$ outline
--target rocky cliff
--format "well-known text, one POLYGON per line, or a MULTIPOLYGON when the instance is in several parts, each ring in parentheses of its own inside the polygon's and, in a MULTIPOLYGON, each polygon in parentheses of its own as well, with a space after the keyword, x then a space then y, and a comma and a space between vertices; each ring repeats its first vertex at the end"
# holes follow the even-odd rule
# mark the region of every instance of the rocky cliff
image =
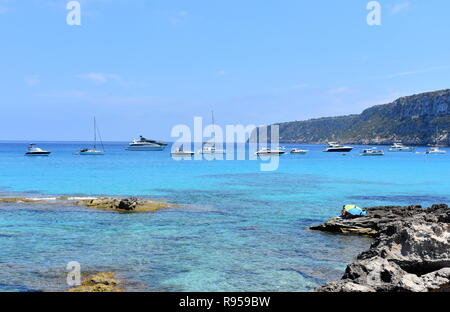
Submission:
POLYGON ((312 143, 323 144, 329 141, 337 141, 341 143, 352 144, 386 145, 399 141, 411 145, 435 145, 450 146, 450 89, 424 93, 400 98, 393 102, 388 104, 374 106, 365 110, 361 114, 336 117, 332 117, 283 123, 279 123, 280 129, 280 141, 290 143, 312 143))

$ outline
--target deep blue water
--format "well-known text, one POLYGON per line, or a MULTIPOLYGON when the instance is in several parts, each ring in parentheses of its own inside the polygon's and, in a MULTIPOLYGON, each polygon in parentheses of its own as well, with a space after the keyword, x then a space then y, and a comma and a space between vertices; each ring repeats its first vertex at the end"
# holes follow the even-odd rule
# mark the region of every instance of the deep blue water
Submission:
POLYGON ((121 214, 58 204, 0 204, 0 291, 65 290, 65 266, 70 261, 79 261, 85 273, 98 270, 115 271, 129 284, 129 289, 163 291, 306 291, 322 283, 339 278, 350 260, 371 243, 369 239, 352 236, 329 235, 308 230, 309 226, 319 223, 339 213, 343 204, 352 203, 362 206, 450 203, 450 155, 429 155, 410 153, 388 153, 383 157, 362 157, 357 154, 364 147, 358 147, 348 155, 323 153, 323 146, 301 146, 312 150, 306 155, 285 155, 280 158, 279 169, 273 172, 260 172, 260 161, 174 161, 170 156, 170 147, 162 152, 128 152, 123 149, 126 143, 107 143, 105 156, 77 156, 71 154, 86 144, 49 142, 39 145, 54 152, 50 157, 23 157, 26 143, 0 143, 0 196, 50 197, 60 195, 137 195, 184 205, 180 208, 148 214, 121 214))

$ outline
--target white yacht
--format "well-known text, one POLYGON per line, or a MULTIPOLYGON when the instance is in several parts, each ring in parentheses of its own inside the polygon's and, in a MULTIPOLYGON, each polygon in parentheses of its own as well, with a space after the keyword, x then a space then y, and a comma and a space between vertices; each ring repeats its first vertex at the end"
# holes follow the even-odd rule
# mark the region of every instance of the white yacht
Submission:
POLYGON ((147 139, 145 137, 141 136, 139 140, 135 140, 131 141, 126 149, 126 150, 131 151, 160 151, 164 150, 167 145, 168 144, 160 141, 159 141, 147 139))
POLYGON ((286 152, 278 148, 279 149, 272 149, 268 148, 264 147, 266 148, 262 148, 255 153, 255 155, 271 155, 276 156, 281 155, 286 153, 286 152))
POLYGON ((429 149, 426 152, 426 154, 444 154, 448 153, 446 151, 441 149, 438 147, 433 147, 429 149))
POLYGON ((436 129, 435 142, 435 146, 430 148, 426 151, 426 154, 444 154, 448 153, 446 151, 441 149, 438 147, 439 141, 439 132, 437 127, 436 129))
POLYGON ((101 139, 100 133, 98 130, 96 124, 96 120, 94 116, 94 144, 92 149, 85 148, 80 150, 78 153, 78 155, 93 155, 91 156, 100 155, 104 155, 104 152, 103 143, 101 139), (99 133, 99 137, 102 148, 101 150, 97 149, 97 132, 99 133))
POLYGON ((184 147, 180 147, 175 150, 176 151, 171 152, 171 155, 175 157, 180 157, 191 156, 195 154, 193 151, 187 151, 182 148, 184 147))
POLYGON ((390 152, 412 152, 416 149, 413 147, 406 146, 401 143, 394 143, 389 149, 390 152))
POLYGON ((365 149, 359 154, 362 156, 382 156, 384 155, 384 151, 382 150, 378 150, 375 148, 371 148, 369 149, 365 149))
POLYGON ((35 145, 36 144, 30 144, 28 147, 28 151, 24 154, 27 156, 49 156, 51 153, 52 152, 43 150, 35 145))
POLYGON ((349 152, 353 150, 353 147, 347 146, 343 146, 335 142, 330 142, 329 141, 328 146, 324 151, 325 152, 349 152))
POLYGON ((309 152, 309 150, 300 149, 296 148, 293 149, 289 152, 292 154, 305 154, 309 152))

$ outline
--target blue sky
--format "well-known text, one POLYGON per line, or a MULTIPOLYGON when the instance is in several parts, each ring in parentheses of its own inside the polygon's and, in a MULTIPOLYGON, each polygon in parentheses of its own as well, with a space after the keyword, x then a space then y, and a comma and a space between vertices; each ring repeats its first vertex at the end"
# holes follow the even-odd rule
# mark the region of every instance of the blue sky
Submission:
POLYGON ((82 26, 67 26, 66 21, 66 0, 0 0, 0 140, 87 140, 91 138, 92 115, 96 115, 105 140, 129 140, 140 134, 169 141, 171 128, 177 124, 192 124, 192 116, 204 116, 208 120, 212 108, 219 124, 262 124, 362 112, 363 108, 388 102, 400 96, 450 87, 450 0, 379 0, 382 7, 382 26, 368 26, 366 22, 368 0, 337 1, 333 0, 236 1, 176 0, 81 0, 82 26))

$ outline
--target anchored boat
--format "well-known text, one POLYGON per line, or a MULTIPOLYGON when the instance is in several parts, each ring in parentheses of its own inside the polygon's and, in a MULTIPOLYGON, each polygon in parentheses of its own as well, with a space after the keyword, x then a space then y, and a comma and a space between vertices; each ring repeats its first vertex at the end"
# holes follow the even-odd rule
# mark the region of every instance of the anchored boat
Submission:
POLYGON ((41 149, 42 148, 37 147, 36 144, 30 144, 28 147, 28 151, 24 154, 27 156, 48 156, 52 153, 50 151, 46 151, 41 149))
POLYGON ((135 140, 131 141, 126 149, 126 150, 131 151, 160 151, 164 150, 167 145, 168 144, 160 141, 159 141, 147 139, 145 137, 141 136, 139 140, 135 140))
POLYGON ((305 154, 309 152, 309 150, 300 149, 296 148, 293 149, 289 152, 292 154, 305 154))
POLYGON ((85 148, 80 150, 78 153, 78 155, 104 155, 104 150, 103 143, 101 139, 101 136, 96 124, 96 120, 94 116, 94 144, 92 149, 85 148), (98 131, 100 141, 102 148, 101 150, 97 150, 97 133, 98 131))
POLYGON ((389 149, 390 152, 412 152, 416 149, 413 147, 406 146, 401 143, 394 143, 389 149))
POLYGON ((256 152, 255 155, 267 155, 276 156, 285 154, 286 152, 280 149, 278 149, 262 148, 256 152))
POLYGON ((353 150, 353 147, 347 146, 343 146, 335 142, 330 142, 329 141, 328 146, 324 151, 325 152, 349 152, 353 150))
POLYGON ((191 156, 195 154, 193 151, 187 151, 182 148, 184 147, 180 147, 175 150, 176 151, 171 152, 171 155, 175 157, 180 157, 191 156))
POLYGON ((370 148, 372 149, 367 149, 363 150, 360 154, 362 156, 382 156, 384 155, 384 151, 382 150, 376 150, 376 148, 370 148))

